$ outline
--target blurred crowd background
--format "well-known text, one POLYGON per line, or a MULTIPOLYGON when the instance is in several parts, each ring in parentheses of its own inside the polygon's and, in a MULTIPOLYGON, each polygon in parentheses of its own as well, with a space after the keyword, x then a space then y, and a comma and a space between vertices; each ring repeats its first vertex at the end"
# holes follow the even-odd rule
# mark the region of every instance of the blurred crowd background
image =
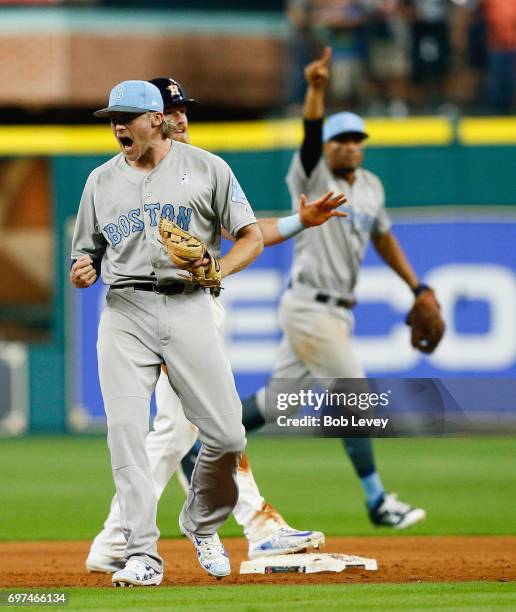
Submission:
POLYGON ((364 110, 369 114, 405 115, 409 112, 439 112, 447 114, 463 111, 509 113, 514 107, 514 88, 516 65, 516 3, 509 0, 289 0, 287 10, 292 29, 292 71, 293 77, 292 100, 301 100, 303 87, 300 68, 321 44, 329 44, 334 48, 331 94, 335 105, 345 104, 364 110))
POLYGON ((0 98, 4 121, 52 120, 51 110, 60 109, 60 121, 90 121, 90 114, 82 111, 93 108, 113 83, 135 75, 172 75, 187 82, 191 94, 204 101, 196 119, 256 117, 297 113, 304 94, 303 66, 327 45, 334 47, 329 108, 349 108, 371 116, 403 116, 417 114, 507 114, 514 111, 516 71, 516 2, 507 0, 158 0, 151 2, 123 0, 21 0, 0 3, 0 51, 3 59, 0 74, 3 85, 0 98), (20 107, 32 113, 20 113, 20 107))

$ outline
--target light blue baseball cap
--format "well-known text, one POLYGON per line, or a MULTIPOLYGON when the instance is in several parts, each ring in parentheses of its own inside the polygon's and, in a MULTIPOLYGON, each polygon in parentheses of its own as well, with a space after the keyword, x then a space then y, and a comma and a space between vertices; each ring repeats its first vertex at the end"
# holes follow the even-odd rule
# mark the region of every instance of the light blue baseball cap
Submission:
POLYGON ((363 119, 354 113, 346 112, 341 112, 329 116, 325 122, 323 128, 323 140, 325 143, 339 135, 349 133, 360 135, 363 139, 368 138, 368 134, 365 131, 365 125, 363 119))
POLYGON ((142 113, 149 111, 163 112, 163 100, 159 90, 155 85, 147 81, 139 80, 128 80, 120 83, 113 87, 110 93, 108 107, 99 110, 93 113, 95 117, 103 117, 107 116, 111 113, 142 113))

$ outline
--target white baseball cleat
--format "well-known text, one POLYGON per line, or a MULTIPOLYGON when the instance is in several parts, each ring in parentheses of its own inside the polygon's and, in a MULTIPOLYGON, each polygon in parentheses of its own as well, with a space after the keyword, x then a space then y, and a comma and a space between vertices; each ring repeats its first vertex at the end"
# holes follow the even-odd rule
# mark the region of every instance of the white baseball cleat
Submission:
POLYGON ((376 526, 390 527, 399 530, 405 529, 425 519, 427 514, 424 509, 412 507, 408 504, 397 499, 397 495, 385 493, 374 507, 369 509, 369 516, 372 523, 376 526))
POLYGON ((303 531, 297 530, 286 525, 280 527, 272 533, 262 538, 249 541, 248 555, 249 559, 254 559, 265 556, 281 555, 302 552, 312 548, 318 548, 324 545, 325 541, 325 537, 323 533, 318 531, 303 531))
POLYGON ((137 559, 129 559, 125 565, 124 569, 120 570, 112 575, 112 586, 130 586, 158 586, 162 581, 163 577, 163 573, 158 571, 146 564, 142 561, 137 559))
POLYGON ((199 536, 189 531, 179 521, 179 526, 181 533, 190 539, 194 545, 196 550, 199 562, 205 571, 218 579, 228 576, 231 572, 230 561, 223 545, 217 533, 210 536, 199 536))
POLYGON ((86 560, 85 563, 86 570, 91 573, 114 573, 124 568, 126 564, 125 560, 122 558, 105 555, 90 551, 86 560))

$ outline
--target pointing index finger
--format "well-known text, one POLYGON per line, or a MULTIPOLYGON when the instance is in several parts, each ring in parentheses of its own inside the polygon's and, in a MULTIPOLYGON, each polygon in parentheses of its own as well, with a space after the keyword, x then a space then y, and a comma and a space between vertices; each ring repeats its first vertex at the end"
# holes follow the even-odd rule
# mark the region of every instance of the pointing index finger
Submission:
POLYGON ((332 51, 332 47, 328 46, 327 45, 324 49, 323 53, 320 60, 323 65, 327 66, 329 63, 331 59, 332 51))

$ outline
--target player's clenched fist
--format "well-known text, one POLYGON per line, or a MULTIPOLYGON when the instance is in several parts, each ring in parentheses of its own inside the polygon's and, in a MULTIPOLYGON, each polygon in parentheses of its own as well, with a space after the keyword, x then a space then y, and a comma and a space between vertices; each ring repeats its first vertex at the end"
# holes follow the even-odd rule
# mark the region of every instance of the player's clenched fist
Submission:
POLYGON ((305 78, 309 86, 319 89, 326 87, 329 77, 329 68, 332 51, 331 47, 325 47, 322 55, 319 59, 312 62, 305 67, 305 78))
POLYGON ((89 255, 79 257, 72 266, 70 272, 70 282, 77 288, 87 288, 94 284, 97 278, 97 274, 93 265, 93 261, 89 255))

